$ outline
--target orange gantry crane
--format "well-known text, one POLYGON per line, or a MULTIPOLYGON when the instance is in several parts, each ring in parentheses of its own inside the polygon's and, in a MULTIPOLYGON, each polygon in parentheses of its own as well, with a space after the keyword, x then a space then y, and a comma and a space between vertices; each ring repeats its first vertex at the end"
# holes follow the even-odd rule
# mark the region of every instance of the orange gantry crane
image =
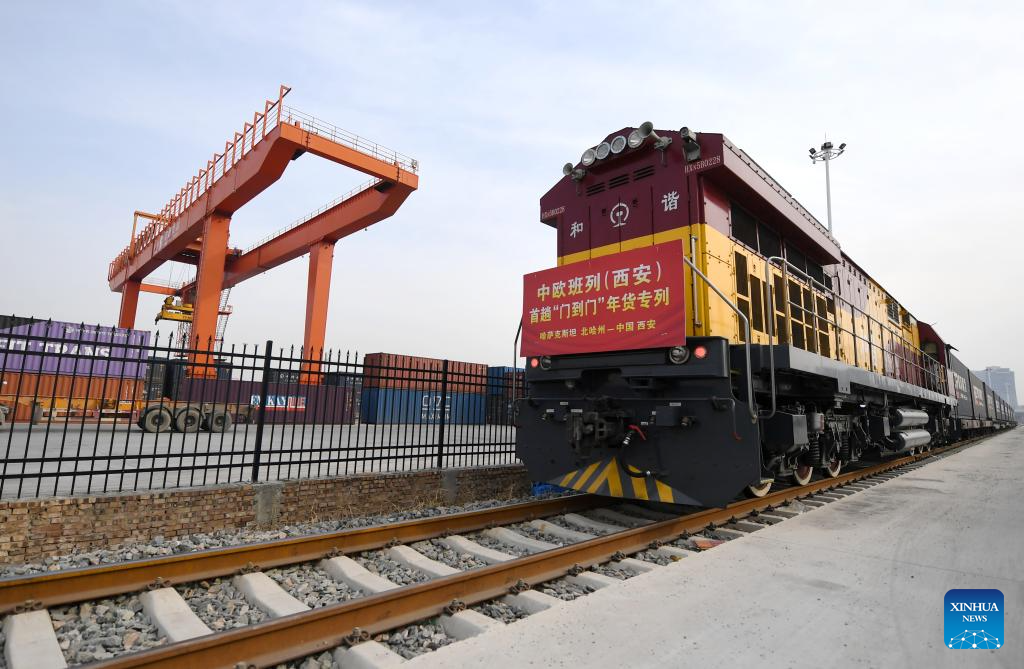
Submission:
MULTIPOLYGON (((263 112, 258 112, 178 192, 158 214, 136 212, 130 243, 110 264, 107 278, 112 291, 121 293, 119 327, 134 328, 140 291, 178 297, 192 309, 182 320, 191 320, 190 347, 209 350, 218 336, 218 318, 227 308, 221 304, 222 293, 239 283, 290 260, 309 254, 309 272, 306 300, 304 350, 311 358, 323 351, 334 247, 337 240, 393 215, 418 185, 418 162, 282 104, 291 88, 281 85, 277 100, 266 100, 263 112), (230 219, 237 211, 279 179, 289 164, 307 152, 372 176, 371 180, 275 235, 246 250, 228 248, 230 219), (145 282, 147 277, 168 260, 196 265, 195 278, 176 287, 145 282), (136 228, 140 220, 149 221, 140 231, 136 228)), ((190 373, 195 376, 212 376, 216 372, 207 355, 197 351, 191 355, 190 373)))

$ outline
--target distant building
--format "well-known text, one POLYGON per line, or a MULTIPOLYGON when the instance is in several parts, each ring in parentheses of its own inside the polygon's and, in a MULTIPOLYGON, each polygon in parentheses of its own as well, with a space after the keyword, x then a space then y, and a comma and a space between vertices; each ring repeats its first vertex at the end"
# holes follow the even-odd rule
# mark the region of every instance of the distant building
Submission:
POLYGON ((1014 372, 1010 369, 996 366, 991 366, 983 370, 974 372, 977 376, 1015 409, 1019 407, 1017 397, 1014 372))

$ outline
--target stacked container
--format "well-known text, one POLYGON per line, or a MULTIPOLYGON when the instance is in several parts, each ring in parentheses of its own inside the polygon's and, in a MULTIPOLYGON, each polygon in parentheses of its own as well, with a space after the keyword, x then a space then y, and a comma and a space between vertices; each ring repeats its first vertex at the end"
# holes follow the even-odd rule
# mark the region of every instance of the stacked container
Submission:
POLYGON ((505 367, 489 367, 487 373, 488 378, 487 391, 487 423, 495 425, 510 425, 513 417, 513 400, 524 395, 525 381, 525 369, 503 366, 505 367))
POLYGON ((144 391, 145 359, 150 332, 28 318, 0 317, 0 403, 10 410, 8 420, 29 421, 38 409, 68 410, 96 415, 101 411, 118 411, 141 397, 144 391))
POLYGON ((443 417, 446 424, 483 424, 486 417, 487 366, 480 364, 404 355, 385 353, 373 353, 365 356, 360 408, 360 418, 362 422, 377 424, 439 424, 443 417))

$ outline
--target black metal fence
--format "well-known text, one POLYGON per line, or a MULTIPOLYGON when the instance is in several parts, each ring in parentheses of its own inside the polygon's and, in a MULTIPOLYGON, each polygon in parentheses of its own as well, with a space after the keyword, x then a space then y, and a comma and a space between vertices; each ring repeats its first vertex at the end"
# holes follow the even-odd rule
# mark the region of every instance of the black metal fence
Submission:
POLYGON ((188 348, 170 337, 150 339, 149 333, 10 317, 0 323, 0 497, 16 498, 120 491, 450 467, 515 463, 512 401, 523 392, 521 371, 462 363, 324 351, 316 354, 273 345, 188 348))

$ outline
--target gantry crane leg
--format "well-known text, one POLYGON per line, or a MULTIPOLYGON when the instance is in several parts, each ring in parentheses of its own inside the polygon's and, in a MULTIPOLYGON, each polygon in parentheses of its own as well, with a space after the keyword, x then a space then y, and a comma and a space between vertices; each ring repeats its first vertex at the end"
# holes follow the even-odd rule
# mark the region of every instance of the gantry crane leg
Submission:
MULTIPOLYGON (((309 248, 309 265, 303 351, 303 357, 314 360, 322 358, 325 339, 331 277, 335 243, 331 241, 320 241, 309 248)), ((320 365, 312 363, 304 363, 300 382, 316 384, 322 382, 319 375, 320 365)))
POLYGON ((118 327, 128 329, 133 329, 135 325, 141 281, 135 280, 129 280, 124 283, 122 290, 118 327))
MULTIPOLYGON (((202 350, 213 349, 215 339, 220 297, 223 286, 230 217, 214 212, 207 217, 203 227, 202 247, 198 263, 190 346, 202 350)), ((191 354, 190 377, 213 377, 217 374, 210 356, 199 353, 191 354)))

